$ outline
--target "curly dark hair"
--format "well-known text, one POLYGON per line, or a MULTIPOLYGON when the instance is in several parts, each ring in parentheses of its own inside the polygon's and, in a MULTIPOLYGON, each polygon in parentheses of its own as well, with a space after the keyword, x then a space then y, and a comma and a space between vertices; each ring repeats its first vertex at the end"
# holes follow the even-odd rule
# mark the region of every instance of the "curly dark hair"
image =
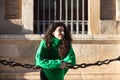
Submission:
POLYGON ((59 55, 61 58, 65 57, 67 54, 71 44, 72 40, 71 34, 70 33, 67 28, 65 24, 61 22, 56 22, 50 25, 45 33, 44 40, 45 38, 47 48, 49 49, 51 46, 51 44, 50 44, 53 37, 53 34, 52 34, 56 29, 57 27, 62 26, 63 26, 64 30, 64 39, 63 37, 62 42, 58 49, 59 55))

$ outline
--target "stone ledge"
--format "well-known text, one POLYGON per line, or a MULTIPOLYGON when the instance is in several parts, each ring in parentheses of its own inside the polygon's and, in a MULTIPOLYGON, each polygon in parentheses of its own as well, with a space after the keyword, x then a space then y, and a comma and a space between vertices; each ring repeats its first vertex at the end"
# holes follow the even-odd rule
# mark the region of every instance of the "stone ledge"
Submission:
MULTIPOLYGON (((104 35, 106 34, 101 35, 103 34, 99 35, 100 34, 96 35, 72 35, 74 41, 75 40, 120 40, 120 35, 115 34, 111 35, 110 33, 110 35, 108 34, 104 35)), ((0 39, 4 39, 5 41, 5 39, 10 40, 41 40, 43 35, 35 34, 0 34, 0 39)))
POLYGON ((42 39, 42 35, 34 34, 0 34, 0 40, 41 40, 42 39))
MULTIPOLYGON (((102 44, 109 43, 107 44, 114 43, 120 43, 120 35, 114 34, 113 35, 109 34, 111 35, 107 34, 101 35, 103 34, 99 35, 100 34, 96 35, 72 35, 73 39, 73 43, 84 43, 91 44, 91 43, 95 44, 93 43, 98 44, 96 43, 101 44, 102 44)), ((20 41, 18 42, 23 41, 40 41, 42 39, 43 35, 35 34, 1 34, 0 37, 0 41, 2 42, 7 41, 11 42, 12 41, 20 41)))
POLYGON ((102 35, 103 34, 99 35, 73 35, 73 40, 120 40, 120 35, 104 35, 106 34, 102 35))
POLYGON ((106 35, 105 34, 103 35, 73 35, 73 43, 77 44, 81 43, 79 44, 119 44, 120 42, 120 35, 114 35, 116 34, 112 35, 108 35, 110 34, 106 35))

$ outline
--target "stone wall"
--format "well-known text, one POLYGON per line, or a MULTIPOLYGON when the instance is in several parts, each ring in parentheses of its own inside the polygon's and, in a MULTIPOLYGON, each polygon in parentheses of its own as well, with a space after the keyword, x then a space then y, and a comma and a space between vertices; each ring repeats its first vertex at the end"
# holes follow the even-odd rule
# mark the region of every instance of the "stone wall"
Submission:
MULTIPOLYGON (((77 64, 86 63, 93 63, 97 61, 101 61, 106 59, 110 59, 117 58, 120 54, 120 36, 118 35, 74 35, 73 38, 73 43, 72 45, 74 49, 76 56, 77 60, 77 64)), ((39 44, 42 37, 40 35, 30 34, 32 35, 25 34, 27 35, 0 35, 0 59, 6 59, 9 61, 14 61, 22 63, 25 63, 34 64, 34 59, 35 53, 37 49, 39 44)), ((85 68, 74 69, 70 69, 66 76, 65 75, 65 80, 120 80, 120 75, 119 70, 120 62, 118 61, 116 61, 109 64, 110 65, 93 66, 85 68)), ((0 64, 0 79, 4 80, 8 79, 7 80, 13 79, 11 80, 39 80, 39 70, 30 69, 26 69, 21 67, 16 67, 4 66, 0 64)))
POLYGON ((10 0, 0 0, 0 8, 1 6, 0 11, 0 34, 26 34, 30 33, 29 34, 33 33, 33 9, 34 11, 33 6, 33 0, 22 0, 24 1, 18 0, 17 1, 15 0, 16 1, 10 0))

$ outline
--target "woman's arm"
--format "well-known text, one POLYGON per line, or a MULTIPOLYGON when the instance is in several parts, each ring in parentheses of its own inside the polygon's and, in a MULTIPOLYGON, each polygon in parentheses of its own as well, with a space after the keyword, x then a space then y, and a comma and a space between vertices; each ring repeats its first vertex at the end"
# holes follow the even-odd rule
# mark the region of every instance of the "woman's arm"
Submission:
POLYGON ((43 67, 41 68, 52 69, 60 68, 61 60, 58 59, 56 60, 45 59, 45 55, 46 55, 45 51, 46 47, 46 44, 44 40, 41 40, 41 42, 38 49, 36 53, 35 60, 35 65, 38 66, 43 67))
POLYGON ((73 67, 76 63, 76 59, 74 51, 71 45, 69 51, 67 55, 63 60, 65 62, 67 62, 70 63, 73 67))

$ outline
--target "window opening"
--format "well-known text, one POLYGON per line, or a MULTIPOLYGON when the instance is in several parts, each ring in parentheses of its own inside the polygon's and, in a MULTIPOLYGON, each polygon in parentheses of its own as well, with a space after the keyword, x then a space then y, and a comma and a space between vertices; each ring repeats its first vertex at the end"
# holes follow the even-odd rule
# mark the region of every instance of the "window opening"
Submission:
POLYGON ((88 32, 88 0, 34 0, 34 33, 41 34, 43 34, 49 25, 54 22, 61 22, 65 23, 68 27, 69 31, 73 34, 87 34, 88 32))

